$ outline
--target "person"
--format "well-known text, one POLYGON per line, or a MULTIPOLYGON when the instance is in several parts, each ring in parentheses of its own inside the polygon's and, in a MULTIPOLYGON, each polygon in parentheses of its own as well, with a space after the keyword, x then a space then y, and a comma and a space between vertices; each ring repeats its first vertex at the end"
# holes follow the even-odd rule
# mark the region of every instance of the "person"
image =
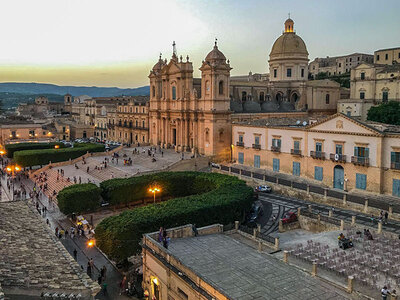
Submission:
POLYGON ((89 264, 92 270, 94 269, 94 262, 92 257, 89 262, 89 264))
POLYGON ((125 293, 126 283, 127 277, 125 275, 120 283, 120 296, 124 291, 125 293))
POLYGON ((198 235, 198 231, 195 223, 194 225, 193 223, 192 228, 193 232, 196 238, 198 235))
POLYGON ((374 224, 374 217, 372 213, 370 217, 371 221, 371 224, 374 224))
POLYGON ((168 249, 168 245, 169 241, 167 236, 163 237, 163 244, 164 248, 168 249))
POLYGON ((89 261, 87 264, 87 274, 91 279, 92 271, 91 266, 89 261))
POLYGON ((383 300, 387 300, 388 295, 389 295, 391 294, 387 288, 387 286, 384 286, 381 291, 382 298, 383 300))
POLYGON ((73 254, 75 261, 77 258, 77 251, 78 250, 74 249, 73 254))
POLYGON ((164 232, 163 227, 160 227, 158 237, 158 241, 161 243, 163 239, 163 230, 164 232))
POLYGON ((385 224, 388 224, 388 211, 385 211, 384 217, 385 219, 385 224))
POLYGON ((342 240, 346 238, 345 237, 343 233, 340 233, 339 237, 338 235, 338 240, 342 240))
POLYGON ((370 232, 368 228, 366 231, 366 232, 368 240, 373 240, 372 234, 370 232))
POLYGON ((105 265, 101 268, 101 275, 104 281, 106 279, 106 275, 107 269, 105 265))

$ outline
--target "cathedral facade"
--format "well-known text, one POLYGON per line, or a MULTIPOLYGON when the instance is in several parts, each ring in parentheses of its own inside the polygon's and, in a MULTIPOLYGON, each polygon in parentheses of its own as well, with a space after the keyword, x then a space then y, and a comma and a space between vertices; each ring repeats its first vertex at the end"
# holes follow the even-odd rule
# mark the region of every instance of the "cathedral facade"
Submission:
POLYGON ((182 57, 178 58, 175 50, 169 62, 160 58, 150 72, 149 142, 153 145, 158 145, 162 147, 173 147, 178 151, 189 151, 200 154, 227 158, 231 156, 232 120, 243 120, 242 115, 248 118, 250 113, 254 119, 264 118, 271 114, 288 113, 322 113, 331 114, 336 112, 336 104, 340 96, 340 84, 330 80, 308 80, 308 53, 305 42, 295 33, 294 22, 289 17, 284 24, 284 30, 281 36, 273 44, 269 57, 269 74, 250 74, 246 76, 230 77, 230 63, 219 49, 216 42, 214 47, 204 60, 200 68, 201 79, 193 78, 193 65, 188 56, 185 61, 182 57))

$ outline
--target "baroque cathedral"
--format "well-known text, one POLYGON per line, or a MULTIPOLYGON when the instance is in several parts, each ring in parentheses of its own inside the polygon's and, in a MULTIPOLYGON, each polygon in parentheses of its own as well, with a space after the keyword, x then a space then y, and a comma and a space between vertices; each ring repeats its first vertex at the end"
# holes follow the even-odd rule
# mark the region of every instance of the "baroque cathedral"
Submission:
POLYGON ((230 76, 231 67, 230 62, 218 48, 217 42, 202 62, 200 69, 202 78, 193 78, 193 65, 188 58, 178 57, 174 46, 173 55, 169 62, 160 58, 149 73, 150 85, 149 131, 150 144, 166 147, 173 147, 178 151, 189 151, 210 156, 229 157, 231 149, 232 120, 240 120, 242 114, 252 114, 253 118, 266 118, 273 114, 302 112, 324 114, 333 114, 336 110, 336 104, 340 96, 340 84, 330 80, 308 80, 308 53, 305 42, 295 33, 293 20, 289 18, 285 21, 283 34, 273 44, 269 57, 269 74, 250 74, 246 76, 230 76))

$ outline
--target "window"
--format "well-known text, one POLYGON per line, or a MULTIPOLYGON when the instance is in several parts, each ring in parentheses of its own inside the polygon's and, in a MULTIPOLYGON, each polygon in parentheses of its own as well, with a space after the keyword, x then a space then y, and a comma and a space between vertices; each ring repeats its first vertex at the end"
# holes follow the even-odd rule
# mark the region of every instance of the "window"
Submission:
POLYGON ((382 96, 382 100, 383 102, 387 102, 388 100, 388 91, 383 91, 382 96))
POLYGON ((360 78, 361 80, 365 80, 365 72, 361 72, 360 74, 360 78))
POLYGON ((152 96, 155 97, 155 86, 152 86, 152 96))
POLYGON ((119 126, 122 126, 122 120, 119 120, 119 126))
POLYGON ((315 166, 314 173, 315 171, 314 178, 315 180, 322 181, 323 179, 323 167, 321 167, 315 166))
POLYGON ((281 148, 281 139, 274 139, 276 138, 272 139, 272 146, 276 148, 281 148))
POLYGON ((391 152, 391 168, 394 169, 400 170, 400 152, 391 152))
POLYGON ((221 79, 221 81, 219 81, 219 95, 223 95, 224 93, 224 83, 221 79))
POLYGON ((341 63, 339 63, 339 67, 341 67, 341 63))
POLYGON ((352 62, 352 58, 350 58, 349 61, 352 62))
POLYGON ((179 288, 178 289, 178 293, 181 298, 185 299, 189 299, 187 294, 179 288))
POLYGON ((380 59, 380 55, 377 55, 376 58, 377 61, 381 60, 380 59))
POLYGON ((281 159, 273 158, 273 171, 275 172, 279 172, 280 168, 280 160, 281 159))
POLYGON ((398 58, 400 59, 400 51, 398 54, 398 58))
POLYGON ((301 71, 301 77, 304 77, 304 68, 302 68, 301 71))
POLYGON ((360 92, 360 99, 365 99, 365 92, 360 92))
POLYGON ((243 143, 243 136, 241 133, 239 136, 239 142, 242 143, 243 143))
POLYGON ((35 135, 35 130, 30 130, 29 133, 30 136, 34 137, 35 135))
POLYGON ((293 162, 293 175, 298 176, 300 176, 300 162, 293 162))
POLYGON ((277 78, 277 69, 275 69, 273 70, 274 78, 277 78))
POLYGON ((395 196, 400 197, 400 179, 393 179, 393 193, 392 191, 393 196, 395 196))
POLYGON ((265 98, 264 93, 265 92, 260 92, 259 97, 259 101, 262 102, 263 102, 265 98))
POLYGON ((243 164, 244 162, 244 153, 242 152, 238 152, 238 160, 239 164, 243 164))
POLYGON ((138 127, 138 120, 135 121, 135 126, 138 127))
POLYGON ((315 145, 315 151, 318 152, 322 152, 322 143, 321 142, 317 142, 315 145))
POLYGON ((369 156, 369 148, 363 147, 354 147, 354 156, 364 158, 368 158, 369 156))
POLYGON ((343 153, 343 145, 337 144, 335 146, 335 153, 339 155, 342 155, 343 153))
POLYGON ((359 189, 365 190, 366 189, 366 185, 367 175, 365 174, 356 173, 356 188, 359 189))
POLYGON ((385 60, 388 60, 388 54, 385 54, 385 60))
POLYGON ((146 141, 145 140, 145 136, 142 136, 142 142, 146 141))
POLYGON ((259 145, 260 139, 260 137, 259 136, 255 136, 255 145, 259 145))
POLYGON ((347 116, 351 116, 351 111, 347 111, 346 114, 347 116))
POLYGON ((142 120, 142 127, 145 128, 145 122, 146 121, 142 120))
POLYGON ((287 77, 291 77, 292 75, 292 70, 293 69, 289 68, 287 70, 287 77))
POLYGON ((133 124, 131 120, 129 123, 129 127, 132 128, 133 124))
POLYGON ((330 95, 328 94, 326 94, 326 98, 325 101, 326 99, 326 104, 329 104, 330 100, 330 95))
POLYGON ((254 167, 256 168, 260 168, 260 156, 258 155, 254 155, 254 167))
POLYGON ((357 61, 360 61, 360 57, 357 57, 357 61))
POLYGON ((294 141, 294 150, 300 150, 300 141, 294 141))
POLYGON ((172 88, 172 99, 175 100, 176 100, 176 88, 174 85, 172 88))
POLYGON ((62 131, 64 134, 66 132, 66 128, 67 127, 63 126, 62 131))
POLYGON ((244 90, 242 93, 242 101, 246 101, 247 97, 247 94, 244 90))

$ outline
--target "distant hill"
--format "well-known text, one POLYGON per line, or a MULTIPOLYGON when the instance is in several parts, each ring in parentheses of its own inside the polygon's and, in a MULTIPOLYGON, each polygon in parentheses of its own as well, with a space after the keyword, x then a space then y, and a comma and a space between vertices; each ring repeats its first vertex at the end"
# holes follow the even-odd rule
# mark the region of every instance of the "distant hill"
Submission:
POLYGON ((123 89, 115 87, 100 87, 92 86, 94 87, 76 86, 60 86, 52 84, 32 83, 26 83, 8 82, 6 83, 0 83, 0 93, 2 92, 37 95, 48 94, 64 95, 68 93, 74 96, 84 95, 88 95, 92 97, 104 97, 119 96, 124 95, 128 96, 149 95, 149 86, 147 86, 136 88, 129 88, 123 89))
POLYGON ((45 93, 41 94, 30 94, 20 93, 4 92, 0 92, 0 104, 3 110, 4 109, 12 109, 17 107, 19 103, 26 103, 33 102, 36 98, 40 96, 44 96, 48 98, 50 102, 62 102, 64 101, 64 97, 63 95, 53 94, 49 94, 45 93))

